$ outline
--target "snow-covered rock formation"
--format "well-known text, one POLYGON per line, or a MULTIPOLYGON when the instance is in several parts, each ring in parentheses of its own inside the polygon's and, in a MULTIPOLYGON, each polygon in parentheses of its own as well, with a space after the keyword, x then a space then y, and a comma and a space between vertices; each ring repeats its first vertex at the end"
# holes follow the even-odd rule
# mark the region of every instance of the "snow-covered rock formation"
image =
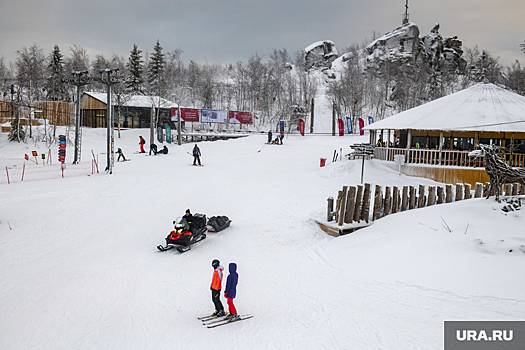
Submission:
POLYGON ((313 68, 330 68, 332 63, 338 56, 338 52, 333 41, 328 40, 324 40, 313 43, 303 50, 304 61, 305 63, 305 68, 307 71, 313 68))
POLYGON ((412 23, 408 23, 387 33, 366 46, 366 50, 369 56, 367 60, 372 61, 376 59, 382 59, 386 57, 392 58, 399 57, 412 57, 413 54, 416 53, 419 47, 419 30, 418 26, 412 23))

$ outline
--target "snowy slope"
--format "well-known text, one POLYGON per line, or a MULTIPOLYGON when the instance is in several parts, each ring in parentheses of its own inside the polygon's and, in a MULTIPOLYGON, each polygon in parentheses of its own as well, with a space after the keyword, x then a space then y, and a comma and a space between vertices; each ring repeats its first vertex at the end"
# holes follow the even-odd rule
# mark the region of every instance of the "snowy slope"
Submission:
MULTIPOLYGON (((344 185, 354 185, 360 182, 361 161, 341 161, 319 168, 319 157, 331 159, 334 149, 349 151, 349 144, 366 141, 368 137, 287 136, 282 146, 267 145, 261 150, 267 135, 253 135, 237 140, 200 143, 204 167, 192 167, 189 152, 194 145, 169 146, 169 155, 149 156, 132 153, 138 149, 138 135, 148 136, 148 130, 125 130, 116 143, 132 161, 116 164, 113 175, 76 176, 0 184, 0 349, 321 349, 441 349, 444 320, 520 320, 525 310, 524 254, 523 210, 505 216, 493 200, 478 199, 410 211, 383 218, 370 227, 340 238, 329 237, 312 222, 325 216, 326 200, 344 185), (213 259, 219 259, 226 268, 229 262, 237 262, 239 277, 238 294, 235 303, 239 312, 256 315, 253 319, 214 329, 205 329, 195 317, 214 311, 209 288, 213 259), (156 248, 172 228, 171 222, 186 209, 210 215, 228 215, 232 220, 231 227, 202 241, 183 255, 173 250, 159 253, 156 248), (441 224, 441 216, 454 231, 450 234, 441 224)), ((430 180, 406 177, 371 160, 365 166, 365 181, 384 185, 433 184, 430 180)), ((88 164, 90 149, 99 154, 105 151, 105 130, 84 129, 83 160, 88 164)), ((44 153, 43 145, 7 144, 4 136, 0 140, 0 161, 4 164, 35 148, 44 153)), ((100 155, 101 167, 105 166, 104 156, 100 155)))

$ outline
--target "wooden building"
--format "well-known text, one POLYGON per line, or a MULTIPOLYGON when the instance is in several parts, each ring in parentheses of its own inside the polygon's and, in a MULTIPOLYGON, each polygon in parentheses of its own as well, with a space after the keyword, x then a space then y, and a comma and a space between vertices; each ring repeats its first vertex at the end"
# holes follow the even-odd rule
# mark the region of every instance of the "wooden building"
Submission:
MULTIPOLYGON (((122 97, 120 103, 116 103, 116 96, 113 94, 113 117, 115 124, 120 121, 120 126, 124 128, 150 128, 151 113, 153 109, 159 109, 159 118, 161 122, 169 123, 171 120, 171 107, 177 107, 177 104, 157 96, 130 95, 122 97)), ((83 127, 103 128, 107 127, 107 94, 95 92, 84 92, 81 99, 82 119, 83 127)))
POLYGON ((394 163, 395 155, 404 155, 402 171, 406 174, 430 178, 440 182, 451 183, 462 182, 469 183, 474 186, 476 182, 487 182, 489 177, 485 174, 483 159, 468 158, 468 154, 479 144, 494 144, 510 148, 504 155, 509 165, 517 167, 525 167, 525 97, 492 84, 481 83, 466 89, 403 112, 365 127, 370 133, 370 142, 380 146, 375 149, 375 158, 394 163))

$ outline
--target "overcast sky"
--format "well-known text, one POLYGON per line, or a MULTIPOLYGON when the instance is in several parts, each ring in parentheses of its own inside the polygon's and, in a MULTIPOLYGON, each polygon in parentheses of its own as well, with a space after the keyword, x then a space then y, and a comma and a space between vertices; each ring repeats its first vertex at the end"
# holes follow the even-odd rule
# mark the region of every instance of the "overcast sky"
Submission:
MULTIPOLYGON (((98 53, 108 58, 114 53, 127 58, 135 42, 141 50, 151 52, 158 38, 165 52, 181 49, 183 62, 235 63, 239 61, 246 63, 251 55, 256 53, 267 58, 273 49, 287 49, 291 55, 318 40, 333 40, 341 55, 344 48, 354 43, 369 42, 373 31, 383 34, 401 25, 406 0, 170 0, 129 1, 125 0, 0 0, 0 54, 8 61, 15 62, 17 50, 35 43, 43 48, 46 56, 52 51, 54 45, 58 44, 63 54, 68 57, 70 47, 76 45, 86 48, 92 61, 98 53)), ((518 46, 525 41, 525 0, 409 0, 409 19, 419 26, 421 34, 427 34, 436 23, 440 22, 440 33, 445 37, 458 36, 464 47, 486 49, 505 66, 518 59, 525 65, 525 56, 518 46)))

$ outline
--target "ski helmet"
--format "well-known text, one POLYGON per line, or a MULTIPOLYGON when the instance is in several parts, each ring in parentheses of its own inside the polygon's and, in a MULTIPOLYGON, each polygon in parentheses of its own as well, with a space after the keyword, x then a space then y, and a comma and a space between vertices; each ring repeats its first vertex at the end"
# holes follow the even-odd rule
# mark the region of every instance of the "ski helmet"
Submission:
POLYGON ((215 258, 212 262, 212 267, 216 268, 214 269, 218 268, 218 267, 220 263, 220 261, 216 259, 215 258))

